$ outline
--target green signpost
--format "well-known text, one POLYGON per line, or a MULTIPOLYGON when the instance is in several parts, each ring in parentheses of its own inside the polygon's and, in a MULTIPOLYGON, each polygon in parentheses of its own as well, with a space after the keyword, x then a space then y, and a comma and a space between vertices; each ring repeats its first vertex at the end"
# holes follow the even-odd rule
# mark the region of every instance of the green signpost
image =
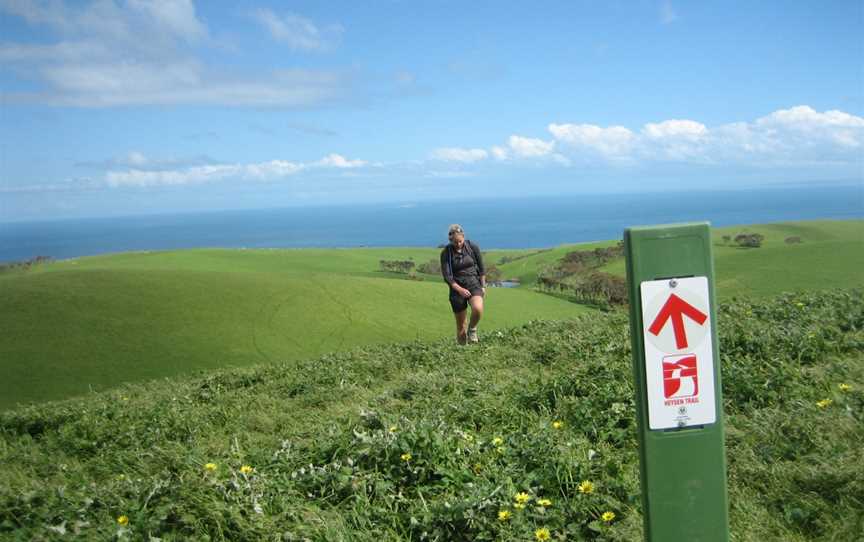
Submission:
POLYGON ((630 306, 630 320, 639 440, 645 538, 649 542, 727 542, 729 538, 720 367, 717 341, 713 261, 708 223, 683 224, 628 228, 625 232, 625 247, 630 306))

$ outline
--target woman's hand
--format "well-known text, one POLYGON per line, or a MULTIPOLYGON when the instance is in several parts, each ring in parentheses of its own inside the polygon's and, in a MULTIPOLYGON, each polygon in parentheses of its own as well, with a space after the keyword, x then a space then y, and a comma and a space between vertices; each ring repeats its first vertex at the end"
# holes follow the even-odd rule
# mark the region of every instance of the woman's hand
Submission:
POLYGON ((467 289, 460 286, 459 288, 460 288, 458 292, 462 297, 467 299, 471 297, 471 291, 467 289))

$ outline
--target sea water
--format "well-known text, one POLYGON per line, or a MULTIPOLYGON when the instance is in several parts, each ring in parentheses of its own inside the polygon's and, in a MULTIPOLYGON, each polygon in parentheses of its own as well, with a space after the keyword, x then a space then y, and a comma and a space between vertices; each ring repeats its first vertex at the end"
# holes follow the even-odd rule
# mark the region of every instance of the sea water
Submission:
POLYGON ((510 199, 497 199, 493 196, 469 201, 451 200, 349 206, 307 207, 107 218, 100 218, 0 224, 0 261, 20 261, 42 255, 58 259, 117 252, 205 247, 248 248, 397 246, 435 246, 446 242, 447 226, 452 223, 462 223, 468 237, 484 248, 538 248, 570 243, 621 238, 627 226, 709 220, 714 227, 798 220, 864 218, 864 185, 792 186, 745 190, 592 195, 510 199))

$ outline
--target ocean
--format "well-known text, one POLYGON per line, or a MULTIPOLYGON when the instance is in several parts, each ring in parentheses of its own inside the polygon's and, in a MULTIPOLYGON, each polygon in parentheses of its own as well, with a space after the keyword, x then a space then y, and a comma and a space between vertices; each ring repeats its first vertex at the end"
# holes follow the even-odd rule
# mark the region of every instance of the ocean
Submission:
POLYGON ((538 197, 515 199, 479 199, 366 205, 270 209, 13 223, 0 223, 0 262, 20 261, 40 256, 62 259, 116 252, 206 247, 247 248, 402 246, 435 246, 445 242, 448 224, 462 223, 468 237, 484 248, 538 248, 570 243, 621 238, 625 227, 631 226, 708 220, 714 227, 798 220, 864 218, 864 185, 836 186, 791 186, 744 190, 538 197))

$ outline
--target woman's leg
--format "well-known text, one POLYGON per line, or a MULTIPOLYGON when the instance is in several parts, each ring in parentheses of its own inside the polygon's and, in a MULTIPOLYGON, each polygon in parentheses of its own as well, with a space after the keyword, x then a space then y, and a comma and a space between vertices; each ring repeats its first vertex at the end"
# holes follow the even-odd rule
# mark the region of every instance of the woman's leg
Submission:
POLYGON ((479 296, 473 296, 468 300, 471 307, 471 315, 469 327, 470 340, 473 342, 477 342, 476 332, 476 328, 482 316, 484 307, 484 297, 477 295, 479 296))
POLYGON ((466 309, 459 312, 455 312, 454 315, 456 323, 457 335, 457 341, 461 344, 465 344, 467 337, 467 330, 466 325, 467 309, 466 309))

